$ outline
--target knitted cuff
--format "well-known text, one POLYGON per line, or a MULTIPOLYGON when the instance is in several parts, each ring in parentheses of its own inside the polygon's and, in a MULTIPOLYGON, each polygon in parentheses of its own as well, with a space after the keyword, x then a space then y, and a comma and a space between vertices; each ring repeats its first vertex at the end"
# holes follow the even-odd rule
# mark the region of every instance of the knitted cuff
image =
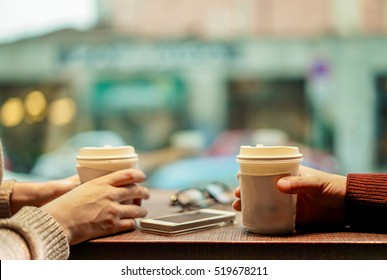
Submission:
POLYGON ((10 204, 10 197, 13 190, 14 185, 16 181, 14 180, 9 180, 1 182, 0 187, 0 218, 7 218, 11 217, 10 204))
POLYGON ((69 246, 67 237, 59 224, 51 216, 40 209, 35 207, 23 207, 19 212, 14 215, 11 219, 14 225, 11 229, 19 233, 25 240, 29 249, 32 259, 61 260, 69 258, 69 246))
POLYGON ((347 185, 345 202, 346 202, 347 219, 350 229, 366 231, 378 231, 387 232, 387 174, 347 174, 347 185))

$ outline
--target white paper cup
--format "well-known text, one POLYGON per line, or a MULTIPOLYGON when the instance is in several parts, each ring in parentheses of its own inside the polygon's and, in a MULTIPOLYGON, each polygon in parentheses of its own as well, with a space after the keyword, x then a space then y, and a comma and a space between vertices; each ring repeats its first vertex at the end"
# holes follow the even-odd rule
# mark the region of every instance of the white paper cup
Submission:
POLYGON ((279 179, 286 176, 294 175, 298 175, 300 162, 302 161, 302 155, 297 147, 283 146, 268 146, 258 145, 254 147, 246 146, 241 146, 240 153, 237 157, 237 161, 240 165, 240 181, 243 224, 249 231, 264 234, 288 234, 295 232, 296 201, 297 196, 280 192, 276 186, 279 179))
POLYGON ((131 146, 123 146, 117 147, 106 146, 102 147, 87 147, 81 148, 77 157, 77 166, 78 174, 82 183, 83 183, 101 176, 103 176, 116 171, 128 168, 135 168, 138 161, 138 156, 135 152, 135 149, 131 146))
MULTIPOLYGON (((117 147, 105 146, 103 147, 87 147, 81 148, 77 157, 77 170, 81 183, 83 183, 119 170, 132 168, 136 168, 138 160, 138 156, 135 152, 135 149, 131 146, 121 146, 117 147)), ((132 199, 124 202, 125 204, 129 204, 133 203, 132 199)))

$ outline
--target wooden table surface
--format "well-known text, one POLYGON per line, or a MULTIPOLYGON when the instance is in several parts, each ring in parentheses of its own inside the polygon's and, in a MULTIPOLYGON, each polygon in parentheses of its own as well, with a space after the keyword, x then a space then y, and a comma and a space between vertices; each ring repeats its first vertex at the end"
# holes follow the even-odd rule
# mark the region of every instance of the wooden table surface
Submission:
MULTIPOLYGON (((300 260, 309 259, 317 260, 324 259, 387 259, 387 234, 367 233, 352 232, 343 230, 338 231, 298 230, 294 235, 282 236, 272 236, 249 233, 242 225, 240 213, 237 213, 236 224, 175 236, 166 236, 142 232, 140 229, 111 236, 88 241, 71 247, 70 259, 82 259, 95 260, 110 259, 114 260, 131 259, 269 259, 296 259, 300 260)), ((178 208, 169 206, 169 198, 173 191, 151 190, 151 199, 142 203, 148 210, 148 218, 178 212, 178 208)), ((214 208, 232 210, 231 206, 218 206, 214 208)))

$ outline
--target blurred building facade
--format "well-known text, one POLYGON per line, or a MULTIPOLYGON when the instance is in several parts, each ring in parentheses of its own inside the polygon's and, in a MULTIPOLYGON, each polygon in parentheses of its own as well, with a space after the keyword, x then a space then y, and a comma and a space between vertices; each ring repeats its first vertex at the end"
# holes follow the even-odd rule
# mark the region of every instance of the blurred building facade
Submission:
POLYGON ((43 36, 0 45, 0 99, 3 115, 14 115, 12 120, 2 118, 2 138, 9 150, 15 153, 23 147, 32 153, 32 158, 19 158, 20 162, 33 161, 34 155, 53 149, 72 134, 88 130, 112 130, 118 132, 128 142, 143 150, 150 150, 165 146, 172 133, 179 130, 196 129, 206 133, 210 140, 224 130, 277 128, 286 132, 294 141, 330 152, 338 159, 341 172, 364 172, 387 169, 387 0, 210 0, 114 0, 108 1, 98 0, 100 19, 98 25, 86 32, 63 30, 43 36), (33 109, 16 114, 15 108, 26 108, 29 99, 33 109), (32 143, 30 139, 43 139, 32 143))

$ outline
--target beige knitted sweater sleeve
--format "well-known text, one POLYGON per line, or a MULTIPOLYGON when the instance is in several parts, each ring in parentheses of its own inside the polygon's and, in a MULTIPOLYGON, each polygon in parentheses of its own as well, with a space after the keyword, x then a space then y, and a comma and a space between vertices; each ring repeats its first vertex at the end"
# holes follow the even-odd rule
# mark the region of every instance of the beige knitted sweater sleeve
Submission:
POLYGON ((9 203, 15 181, 3 181, 3 159, 1 146, 0 142, 0 235, 0 260, 11 259, 67 259, 69 256, 69 246, 66 235, 60 225, 51 216, 40 209, 35 207, 24 207, 17 213, 11 217, 9 203))

